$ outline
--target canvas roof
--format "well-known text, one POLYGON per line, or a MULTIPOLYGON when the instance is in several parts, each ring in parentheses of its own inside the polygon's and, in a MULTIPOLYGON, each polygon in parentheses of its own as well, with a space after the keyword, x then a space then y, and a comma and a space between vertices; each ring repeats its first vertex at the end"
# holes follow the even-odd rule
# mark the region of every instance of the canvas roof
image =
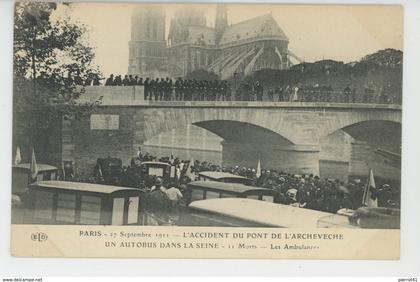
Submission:
POLYGON ((302 208, 251 199, 241 198, 216 198, 218 199, 201 200, 192 202, 188 208, 220 214, 269 226, 293 228, 309 228, 307 227, 316 228, 318 224, 318 220, 324 217, 333 215, 334 214, 302 208))
POLYGON ((108 194, 119 191, 139 191, 138 189, 132 188, 123 187, 107 185, 87 183, 78 182, 60 181, 38 181, 30 186, 49 188, 54 189, 73 190, 79 191, 99 193, 108 194))

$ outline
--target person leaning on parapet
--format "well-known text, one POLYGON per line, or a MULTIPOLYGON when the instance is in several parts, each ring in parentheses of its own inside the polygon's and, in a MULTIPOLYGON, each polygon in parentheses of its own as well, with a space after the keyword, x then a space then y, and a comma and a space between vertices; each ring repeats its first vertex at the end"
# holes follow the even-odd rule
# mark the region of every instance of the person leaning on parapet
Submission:
POLYGON ((118 86, 119 81, 118 83, 119 75, 115 75, 113 78, 112 84, 109 84, 113 86, 118 86))
POLYGON ((160 90, 160 82, 159 78, 155 78, 155 79, 151 81, 155 81, 152 84, 153 88, 153 92, 154 98, 152 98, 156 101, 159 100, 160 90))
POLYGON ((157 84, 156 86, 157 79, 151 79, 150 83, 150 87, 149 100, 150 100, 154 99, 152 97, 153 95, 155 99, 157 96, 156 91, 157 93, 157 84))
POLYGON ((263 87, 259 81, 255 81, 257 82, 254 85, 254 90, 256 95, 257 101, 262 101, 263 95, 263 87))
POLYGON ((274 91, 271 87, 269 90, 268 88, 267 94, 269 101, 272 101, 270 102, 274 101, 274 91))
POLYGON ((99 86, 101 84, 100 81, 102 78, 100 78, 98 74, 95 74, 93 78, 93 86, 99 86))
POLYGON ((226 86, 226 81, 221 81, 219 85, 219 89, 220 93, 219 100, 222 101, 226 101, 226 90, 227 90, 226 88, 227 84, 226 86))
POLYGON ((276 94, 278 98, 278 102, 283 102, 285 100, 284 97, 284 92, 283 87, 278 87, 278 85, 275 89, 274 94, 275 92, 275 96, 276 94))
POLYGON ((172 81, 168 78, 170 77, 166 77, 164 83, 163 100, 168 101, 172 100, 171 99, 172 83, 172 81))
POLYGON ((133 86, 137 84, 137 80, 131 75, 129 75, 129 80, 128 84, 129 86, 133 86))
POLYGON ((348 86, 346 86, 343 91, 344 100, 343 102, 347 103, 351 102, 352 98, 351 100, 351 88, 348 86))
POLYGON ((149 98, 150 92, 150 80, 148 76, 144 82, 144 100, 147 100, 148 96, 149 98))
POLYGON ((228 81, 225 81, 225 89, 226 101, 231 101, 231 96, 232 92, 230 84, 228 81))
POLYGON ((181 87, 182 81, 180 77, 178 78, 177 79, 174 84, 175 92, 175 100, 177 101, 181 100, 181 87))
POLYGON ((110 86, 114 85, 114 76, 112 73, 107 79, 105 83, 105 86, 110 86))
POLYGON ((165 78, 160 78, 159 85, 158 83, 159 91, 159 100, 161 101, 163 100, 166 87, 166 83, 164 79, 165 78))
POLYGON ((165 89, 165 83, 163 78, 158 78, 157 81, 156 85, 156 89, 157 97, 155 94, 155 100, 159 100, 161 101, 163 97, 164 87, 165 89))
POLYGON ((299 88, 300 87, 296 86, 292 88, 293 93, 292 94, 292 100, 293 102, 297 102, 299 101, 298 90, 299 92, 299 88))
POLYGON ((125 75, 123 80, 122 81, 122 85, 124 86, 128 86, 130 81, 129 82, 129 78, 128 75, 125 75))

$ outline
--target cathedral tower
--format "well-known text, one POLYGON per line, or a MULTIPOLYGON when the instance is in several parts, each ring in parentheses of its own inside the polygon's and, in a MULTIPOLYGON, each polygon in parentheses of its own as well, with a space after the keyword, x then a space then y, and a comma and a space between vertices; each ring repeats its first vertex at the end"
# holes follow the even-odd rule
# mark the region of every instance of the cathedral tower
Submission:
POLYGON ((163 10, 160 6, 146 5, 142 5, 133 11, 131 19, 131 39, 129 43, 129 60, 128 73, 145 77, 146 76, 156 76, 164 70, 166 46, 165 35, 165 14, 163 10))
POLYGON ((216 43, 218 44, 225 30, 228 26, 227 12, 226 5, 224 4, 217 4, 216 11, 215 30, 216 39, 216 43))

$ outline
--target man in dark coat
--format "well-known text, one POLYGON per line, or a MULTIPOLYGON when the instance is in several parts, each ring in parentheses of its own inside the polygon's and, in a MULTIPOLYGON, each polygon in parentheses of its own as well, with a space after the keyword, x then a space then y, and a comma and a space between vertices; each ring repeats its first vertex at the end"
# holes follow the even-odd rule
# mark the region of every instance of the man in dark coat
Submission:
POLYGON ((122 82, 121 75, 117 75, 115 78, 114 83, 113 85, 120 86, 122 85, 122 82))
POLYGON ((158 79, 152 79, 150 85, 151 93, 150 100, 152 100, 152 97, 151 96, 153 95, 155 100, 157 100, 158 96, 158 90, 157 85, 158 87, 157 83, 158 85, 158 79))
POLYGON ((144 82, 144 100, 146 100, 151 97, 150 92, 150 81, 148 76, 144 82))
POLYGON ((107 79, 105 83, 105 86, 110 86, 114 85, 114 76, 112 73, 107 79))
POLYGON ((127 86, 131 83, 130 82, 128 75, 125 75, 124 79, 122 81, 123 86, 127 86))
POLYGON ((262 101, 263 95, 263 88, 260 82, 258 81, 256 81, 255 85, 254 83, 254 88, 256 95, 257 101, 262 101))

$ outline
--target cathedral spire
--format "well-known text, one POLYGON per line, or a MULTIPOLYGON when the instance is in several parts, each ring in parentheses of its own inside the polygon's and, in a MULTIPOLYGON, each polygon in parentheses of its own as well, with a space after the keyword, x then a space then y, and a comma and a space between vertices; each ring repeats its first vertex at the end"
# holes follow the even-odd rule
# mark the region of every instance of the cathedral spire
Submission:
POLYGON ((226 5, 224 4, 217 4, 216 11, 215 29, 216 37, 216 43, 218 44, 225 30, 228 25, 227 12, 226 5))

